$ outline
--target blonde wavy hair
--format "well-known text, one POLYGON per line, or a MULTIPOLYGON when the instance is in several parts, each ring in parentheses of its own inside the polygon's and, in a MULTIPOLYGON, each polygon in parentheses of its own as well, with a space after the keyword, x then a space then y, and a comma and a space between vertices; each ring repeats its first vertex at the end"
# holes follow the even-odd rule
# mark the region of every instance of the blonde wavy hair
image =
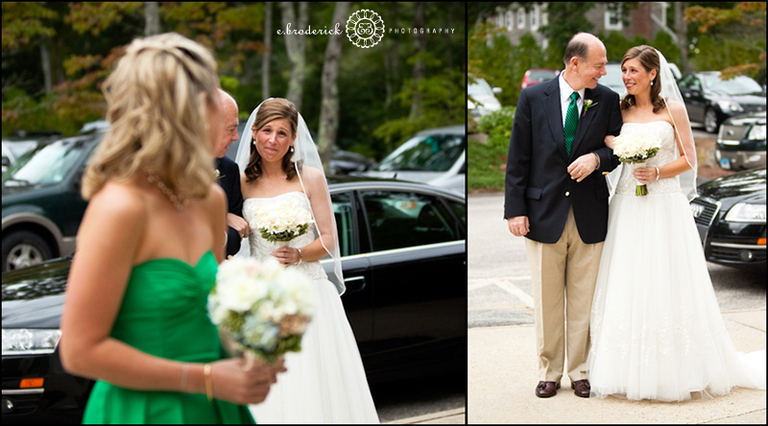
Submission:
POLYGON ((82 195, 87 200, 102 188, 108 180, 126 181, 138 174, 152 173, 177 195, 194 198, 205 198, 214 179, 212 150, 207 121, 208 108, 219 109, 217 66, 211 52, 199 44, 176 33, 168 33, 136 40, 129 44, 124 55, 104 83, 103 90, 108 106, 107 117, 110 127, 87 167, 83 178, 82 195))

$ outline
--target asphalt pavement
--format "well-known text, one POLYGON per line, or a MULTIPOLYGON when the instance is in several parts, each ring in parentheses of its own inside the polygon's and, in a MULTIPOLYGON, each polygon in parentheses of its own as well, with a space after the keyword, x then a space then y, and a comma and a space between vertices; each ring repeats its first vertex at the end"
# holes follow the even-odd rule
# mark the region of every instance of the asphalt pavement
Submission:
MULTIPOLYGON (((530 280, 522 239, 510 235, 502 218, 503 197, 498 193, 468 196, 469 234, 469 267, 468 394, 466 414, 468 424, 499 424, 512 423, 535 424, 583 423, 587 424, 608 423, 628 424, 637 423, 691 423, 766 424, 766 391, 735 388, 727 395, 711 399, 697 399, 676 403, 633 401, 611 397, 604 399, 581 398, 574 395, 566 376, 557 395, 547 399, 537 398, 534 393, 538 378, 535 349, 535 337, 529 288, 530 280)), ((747 309, 721 309, 726 326, 738 351, 749 352, 766 348, 766 317, 764 292, 761 304, 759 299, 747 309)))

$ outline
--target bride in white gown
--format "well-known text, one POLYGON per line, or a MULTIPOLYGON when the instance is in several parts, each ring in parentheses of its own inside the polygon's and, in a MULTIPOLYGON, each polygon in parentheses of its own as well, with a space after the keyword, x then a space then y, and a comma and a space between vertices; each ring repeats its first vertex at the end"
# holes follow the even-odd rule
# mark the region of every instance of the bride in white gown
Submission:
MULTIPOLYGON (((725 395, 735 386, 765 389, 765 350, 752 353, 750 360, 736 350, 725 328, 709 275, 699 237, 685 193, 695 189, 695 174, 681 187, 681 174, 695 172, 696 160, 692 134, 685 107, 663 56, 649 45, 629 49, 622 63, 623 78, 628 94, 622 101, 623 135, 640 132, 663 141, 659 153, 633 172, 632 167, 623 166, 609 209, 608 231, 600 264, 591 315, 591 333, 592 345, 589 356, 589 377, 592 397, 615 395, 632 399, 675 401, 691 399, 693 392, 708 395, 725 395), (635 196, 635 185, 647 183, 648 196, 635 196)), ((612 136, 605 141, 612 148, 612 136)))
POLYGON ((314 280, 316 293, 316 312, 303 337, 301 353, 287 353, 285 359, 286 373, 282 374, 263 403, 249 408, 259 424, 379 423, 354 335, 347 319, 340 297, 344 290, 335 225, 330 197, 318 153, 302 117, 289 100, 274 98, 265 101, 253 111, 244 131, 236 159, 241 171, 241 188, 244 200, 243 215, 251 226, 249 240, 238 255, 250 255, 261 259, 273 256, 287 267, 299 268, 314 280), (289 247, 281 247, 264 239, 254 228, 255 214, 259 205, 286 202, 293 202, 296 208, 308 211, 316 224, 305 234, 290 241, 289 247), (334 258, 334 272, 329 278, 319 260, 329 255, 334 258))

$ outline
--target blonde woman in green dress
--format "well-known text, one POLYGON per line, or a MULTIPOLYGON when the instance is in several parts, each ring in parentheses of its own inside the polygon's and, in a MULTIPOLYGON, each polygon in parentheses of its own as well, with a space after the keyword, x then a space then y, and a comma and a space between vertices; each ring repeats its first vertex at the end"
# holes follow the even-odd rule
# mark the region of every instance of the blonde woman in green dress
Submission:
POLYGON ((240 358, 226 358, 215 327, 206 312, 207 295, 214 284, 218 264, 224 257, 226 226, 226 197, 214 180, 212 145, 221 129, 215 59, 204 47, 177 34, 166 34, 133 41, 104 85, 111 126, 84 174, 82 194, 90 202, 78 233, 78 248, 72 264, 62 322, 61 358, 66 371, 96 380, 82 420, 86 423, 250 423, 254 422, 246 405, 263 402, 283 365, 272 367, 261 364, 245 372, 240 358))

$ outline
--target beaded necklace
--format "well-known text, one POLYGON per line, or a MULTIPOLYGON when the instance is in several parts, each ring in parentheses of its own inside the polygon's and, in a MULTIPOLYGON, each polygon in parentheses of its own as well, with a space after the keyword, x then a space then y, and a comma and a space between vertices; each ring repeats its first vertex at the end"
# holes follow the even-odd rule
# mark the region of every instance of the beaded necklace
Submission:
POLYGON ((183 211, 188 203, 188 199, 182 196, 178 196, 151 172, 147 171, 147 180, 151 183, 155 184, 170 200, 179 211, 183 211))

